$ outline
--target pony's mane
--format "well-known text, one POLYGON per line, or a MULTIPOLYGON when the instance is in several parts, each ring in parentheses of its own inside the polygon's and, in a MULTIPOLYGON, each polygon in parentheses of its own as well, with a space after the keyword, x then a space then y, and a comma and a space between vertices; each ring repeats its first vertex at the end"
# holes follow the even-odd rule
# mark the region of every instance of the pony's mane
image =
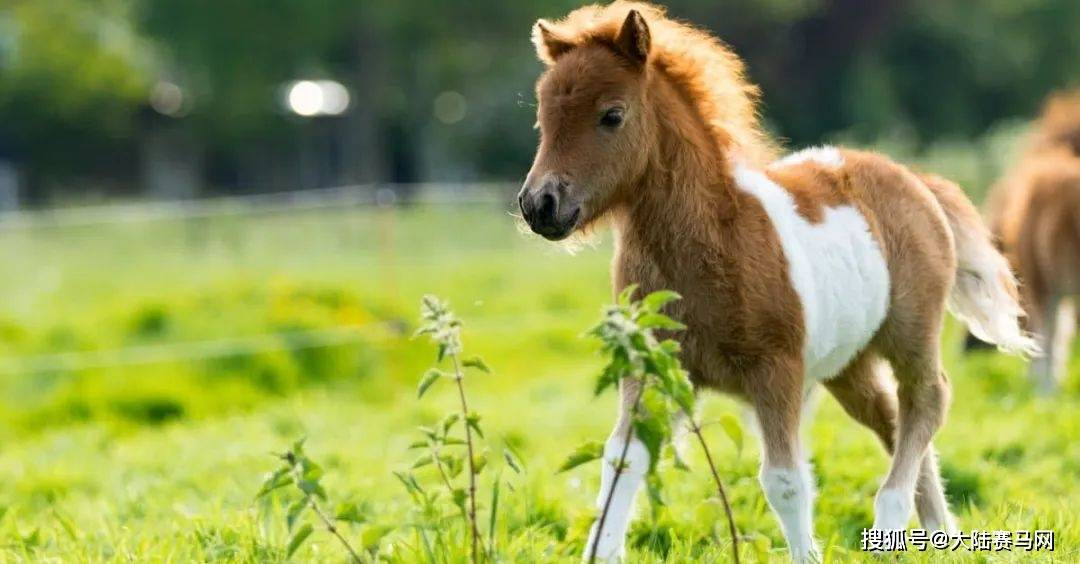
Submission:
MULTIPOLYGON (((736 150, 741 158, 763 164, 771 161, 776 155, 775 145, 761 126, 757 108, 760 95, 760 88, 748 81, 744 63, 730 48, 706 31, 668 17, 664 8, 645 3, 620 0, 606 6, 590 5, 575 10, 560 20, 546 24, 554 35, 576 47, 590 44, 613 45, 630 10, 637 10, 647 22, 651 38, 650 65, 670 78, 687 96, 705 123, 719 146, 736 150)), ((542 39, 537 28, 532 39, 540 47, 542 39)))

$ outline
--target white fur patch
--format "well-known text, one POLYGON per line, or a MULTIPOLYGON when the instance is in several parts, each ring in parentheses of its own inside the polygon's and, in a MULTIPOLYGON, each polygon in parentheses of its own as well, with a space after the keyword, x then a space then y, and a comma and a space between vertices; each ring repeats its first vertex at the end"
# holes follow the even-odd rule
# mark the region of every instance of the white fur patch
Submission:
MULTIPOLYGON (((650 463, 650 455, 643 443, 634 436, 629 444, 624 468, 615 487, 603 530, 597 539, 597 531, 598 521, 593 523, 584 554, 587 559, 591 552, 593 544, 597 543, 596 556, 602 562, 616 562, 624 556, 625 549, 624 544, 626 534, 633 510, 634 500, 648 470, 650 463)), ((619 460, 625 443, 622 437, 611 437, 605 446, 600 489, 596 503, 598 516, 603 510, 615 478, 615 467, 619 460)))
POLYGON ((826 207, 822 223, 812 224, 799 214, 791 194, 760 171, 736 165, 734 175, 736 186, 757 198, 761 202, 777 233, 787 260, 791 282, 802 303, 806 334, 804 358, 808 380, 819 381, 834 377, 867 344, 884 320, 889 301, 889 275, 885 259, 862 214, 852 206, 826 207))
POLYGON ((809 465, 804 463, 799 469, 763 468, 760 477, 761 484, 767 500, 780 521, 783 532, 788 543, 792 559, 795 563, 810 560, 818 553, 813 533, 812 511, 814 492, 813 482, 809 465))
POLYGON ((875 500, 875 520, 872 528, 882 530, 899 530, 906 529, 909 522, 913 504, 911 491, 906 492, 892 488, 884 488, 879 491, 875 500))
POLYGON ((802 164, 808 162, 814 162, 818 164, 832 168, 837 168, 842 166, 844 162, 842 154, 836 147, 828 146, 808 148, 792 153, 770 164, 768 167, 773 169, 802 164))

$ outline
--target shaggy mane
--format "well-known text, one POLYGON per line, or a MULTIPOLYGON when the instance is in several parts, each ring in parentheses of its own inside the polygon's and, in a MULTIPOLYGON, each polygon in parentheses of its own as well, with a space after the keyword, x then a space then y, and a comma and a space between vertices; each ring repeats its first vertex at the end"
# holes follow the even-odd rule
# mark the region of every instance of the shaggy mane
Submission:
MULTIPOLYGON (((668 17, 664 8, 645 3, 620 0, 606 6, 590 5, 575 10, 562 19, 543 23, 557 37, 575 46, 594 44, 613 46, 622 24, 631 10, 637 10, 647 22, 652 40, 649 62, 651 67, 663 73, 684 92, 706 124, 719 147, 733 149, 744 159, 764 165, 775 158, 776 148, 761 126, 757 108, 760 97, 760 89, 747 80, 744 62, 718 39, 706 31, 668 17)), ((542 39, 538 26, 533 33, 533 40, 548 65, 554 62, 543 55, 542 39)))

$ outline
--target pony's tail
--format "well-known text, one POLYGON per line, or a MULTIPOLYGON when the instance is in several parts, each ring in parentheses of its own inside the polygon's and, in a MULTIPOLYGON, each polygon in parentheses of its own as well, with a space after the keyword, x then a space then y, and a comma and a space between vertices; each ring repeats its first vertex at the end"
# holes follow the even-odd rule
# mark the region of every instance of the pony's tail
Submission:
POLYGON ((975 208, 959 186, 939 176, 920 174, 920 178, 932 192, 945 213, 953 236, 957 260, 956 279, 949 298, 949 310, 966 324, 973 335, 985 341, 995 344, 1004 351, 1025 356, 1040 355, 1039 345, 1022 328, 1020 320, 1025 314, 1019 303, 1017 282, 1006 259, 994 246, 990 233, 975 208))

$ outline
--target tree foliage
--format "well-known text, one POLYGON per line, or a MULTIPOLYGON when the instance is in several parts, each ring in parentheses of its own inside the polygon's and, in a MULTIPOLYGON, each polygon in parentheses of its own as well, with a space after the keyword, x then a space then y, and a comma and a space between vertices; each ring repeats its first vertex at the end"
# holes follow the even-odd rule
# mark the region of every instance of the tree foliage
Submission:
MULTIPOLYGON (((277 139, 283 144, 297 135, 295 124, 280 110, 281 84, 302 77, 330 77, 346 82, 357 101, 354 112, 365 117, 348 127, 365 127, 376 141, 362 148, 383 164, 377 175, 384 180, 517 178, 528 165, 535 144, 533 83, 541 68, 528 41, 531 24, 539 17, 559 17, 580 3, 567 0, 445 2, 434 0, 15 0, 0 8, 0 131, 29 161, 82 170, 101 165, 91 148, 129 148, 138 133, 136 118, 156 80, 167 79, 182 86, 193 102, 186 124, 202 142, 236 158, 252 139, 277 139), (434 100, 443 92, 459 92, 466 102, 462 118, 446 124, 433 114, 434 100)), ((1001 118, 1032 115, 1047 92, 1080 82, 1080 4, 1074 0, 988 0, 976 3, 921 0, 735 0, 720 3, 702 0, 671 0, 669 12, 713 30, 748 60, 751 76, 764 87, 766 119, 774 132, 796 144, 816 143, 841 131, 863 142, 899 130, 925 143, 943 137, 967 137, 979 134, 1001 118)))
POLYGON ((0 146, 13 145, 28 157, 54 167, 63 167, 71 154, 84 150, 91 159, 97 156, 94 150, 98 144, 113 144, 134 134, 136 112, 145 97, 151 66, 142 40, 132 25, 128 2, 100 0, 16 0, 0 9, 0 146))

